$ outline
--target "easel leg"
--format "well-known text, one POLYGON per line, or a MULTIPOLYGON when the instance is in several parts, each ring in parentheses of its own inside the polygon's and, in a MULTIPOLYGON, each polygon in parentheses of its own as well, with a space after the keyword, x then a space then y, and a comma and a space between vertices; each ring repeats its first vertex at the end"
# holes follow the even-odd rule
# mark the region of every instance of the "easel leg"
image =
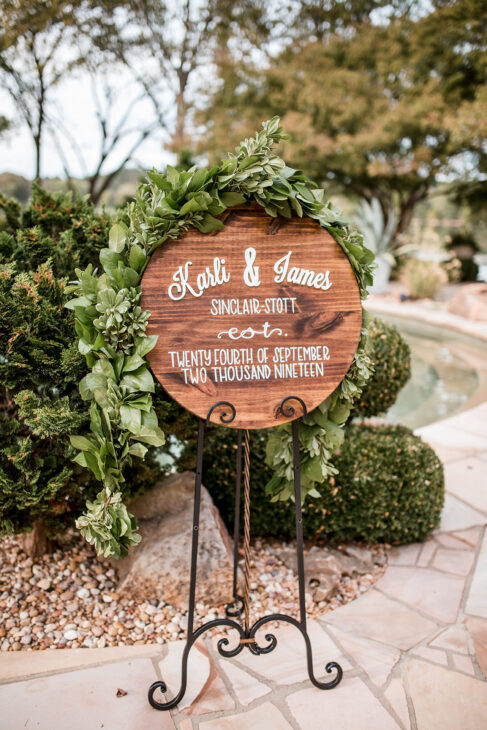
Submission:
POLYGON ((157 710, 168 710, 177 705, 185 694, 187 682, 187 664, 189 652, 196 638, 193 632, 195 596, 197 569, 200 509, 204 436, 205 422, 199 418, 198 425, 198 434, 197 457, 194 498, 190 580, 187 638, 182 660, 181 687, 177 695, 170 701, 162 703, 154 699, 154 693, 158 689, 165 694, 167 690, 166 684, 162 681, 158 681, 152 684, 148 692, 149 703, 157 710))
POLYGON ((238 430, 237 435, 236 474, 235 507, 234 526, 234 533, 233 537, 234 543, 233 566, 233 595, 234 601, 226 606, 226 615, 232 617, 241 615, 243 608, 243 599, 238 593, 238 556, 239 546, 240 524, 241 494, 242 466, 242 430, 238 430))
POLYGON ((332 689, 340 683, 344 672, 337 662, 330 662, 325 666, 327 673, 336 672, 336 676, 332 681, 327 683, 318 681, 314 674, 311 643, 307 631, 305 593, 304 549, 303 538, 302 512, 301 491, 300 466, 299 427, 299 421, 295 419, 292 423, 293 453, 293 468, 296 526, 296 540, 299 595, 299 605, 300 617, 299 626, 306 645, 308 674, 311 681, 315 686, 321 689, 332 689))

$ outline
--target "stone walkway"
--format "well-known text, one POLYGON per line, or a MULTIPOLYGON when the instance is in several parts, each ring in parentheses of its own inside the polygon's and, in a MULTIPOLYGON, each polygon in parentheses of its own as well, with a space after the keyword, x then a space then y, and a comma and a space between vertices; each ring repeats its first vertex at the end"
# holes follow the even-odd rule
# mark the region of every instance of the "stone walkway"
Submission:
POLYGON ((277 628, 278 646, 272 654, 256 657, 247 652, 232 660, 220 658, 214 640, 208 638, 196 645, 190 653, 188 690, 176 713, 159 713, 148 706, 146 696, 149 685, 162 676, 172 691, 178 691, 182 641, 167 644, 162 652, 159 646, 139 646, 97 650, 81 649, 1 654, 0 661, 0 730, 38 729, 43 730, 175 730, 324 730, 396 730, 400 728, 424 730, 482 730, 487 727, 487 430, 487 403, 469 411, 419 430, 420 435, 433 446, 445 464, 447 497, 440 527, 426 543, 391 549, 388 568, 376 586, 361 598, 327 615, 323 620, 310 622, 309 631, 314 651, 315 672, 319 677, 327 661, 338 660, 346 673, 338 688, 325 692, 314 688, 307 679, 303 639, 297 630, 288 625, 277 628))

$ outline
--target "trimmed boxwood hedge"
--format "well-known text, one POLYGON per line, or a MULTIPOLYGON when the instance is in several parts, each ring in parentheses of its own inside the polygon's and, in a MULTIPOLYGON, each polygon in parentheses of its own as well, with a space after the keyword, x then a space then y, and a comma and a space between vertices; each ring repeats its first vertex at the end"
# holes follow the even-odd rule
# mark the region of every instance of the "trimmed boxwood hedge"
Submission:
POLYGON ((374 371, 362 391, 361 395, 354 404, 350 417, 369 417, 382 415, 394 404, 400 391, 411 377, 411 355, 409 347, 394 325, 390 324, 379 318, 373 318, 369 324, 368 329, 369 334, 367 350, 374 364, 374 371))
MULTIPOLYGON (((339 472, 337 476, 320 487, 321 498, 308 499, 303 507, 303 522, 304 536, 310 540, 323 539, 334 541, 363 540, 369 542, 407 543, 425 539, 429 532, 438 524, 444 499, 444 481, 442 465, 433 450, 404 426, 348 425, 344 445, 334 462, 339 472)), ((271 502, 264 492, 264 486, 271 475, 265 464, 266 431, 252 431, 251 436, 251 535, 258 536, 293 537, 295 533, 293 503, 271 502)), ((205 469, 203 480, 229 529, 233 529, 235 474, 236 432, 225 428, 212 428, 207 437, 205 448, 205 469)), ((189 468, 194 465, 194 444, 187 447, 179 465, 189 468)))

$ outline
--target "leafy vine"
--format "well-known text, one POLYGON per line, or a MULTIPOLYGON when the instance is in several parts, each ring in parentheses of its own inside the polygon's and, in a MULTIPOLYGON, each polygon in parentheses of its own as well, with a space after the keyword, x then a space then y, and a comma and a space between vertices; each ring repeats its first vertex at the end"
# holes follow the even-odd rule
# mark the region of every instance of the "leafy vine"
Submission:
MULTIPOLYGON (((120 221, 111 228, 108 247, 100 252, 101 273, 89 266, 85 271, 76 270, 77 280, 69 289, 75 296, 66 306, 74 311, 80 352, 85 355, 90 371, 80 383, 80 396, 90 404, 90 434, 71 436, 72 445, 78 450, 76 462, 90 469, 103 486, 93 502, 88 502, 86 511, 77 521, 77 526, 89 543, 106 556, 120 557, 126 555, 130 546, 140 541, 135 520, 122 501, 123 469, 134 458, 143 458, 149 445, 160 446, 165 442, 152 403, 154 383, 146 357, 158 339, 145 333, 149 314, 140 308, 141 278, 153 252, 168 239, 174 239, 193 226, 204 234, 220 230, 225 226, 219 217, 227 208, 252 200, 261 205, 270 216, 307 216, 315 220, 331 234, 347 255, 356 277, 362 298, 367 296, 366 286, 372 282, 371 267, 374 256, 364 245, 362 237, 324 197, 324 193, 300 171, 288 167, 272 150, 285 136, 276 117, 264 123, 256 136, 245 140, 218 166, 181 172, 168 165, 165 175, 153 170, 148 173, 149 182, 140 184, 135 199, 126 209, 128 224, 120 221)), ((348 417, 353 400, 360 392, 370 373, 370 362, 365 352, 366 322, 364 313, 362 334, 354 360, 345 378, 335 391, 299 424, 303 494, 317 496, 314 486, 335 472, 331 459, 343 438, 343 425, 348 417)), ((289 499, 292 487, 292 450, 289 424, 272 430, 268 440, 267 459, 275 474, 266 487, 271 499, 289 499)))

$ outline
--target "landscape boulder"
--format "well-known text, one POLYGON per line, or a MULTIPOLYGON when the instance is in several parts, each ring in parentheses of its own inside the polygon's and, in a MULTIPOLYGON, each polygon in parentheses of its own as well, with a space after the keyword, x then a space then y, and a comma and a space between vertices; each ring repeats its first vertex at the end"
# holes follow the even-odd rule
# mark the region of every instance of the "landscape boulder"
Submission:
MULTIPOLYGON (((354 577, 376 572, 380 558, 367 549, 352 544, 344 546, 342 550, 312 546, 305 554, 304 560, 306 584, 315 602, 327 600, 333 596, 339 586, 342 576, 354 577)), ((287 547, 281 549, 278 554, 279 559, 289 568, 297 573, 297 563, 296 550, 287 547)))
MULTIPOLYGON (((113 561, 120 579, 117 591, 136 600, 161 600, 180 609, 186 609, 188 601, 193 520, 194 472, 170 475, 154 488, 131 502, 128 508, 137 518, 141 540, 139 544, 131 549, 127 558, 113 561)), ((231 540, 216 508, 207 490, 202 486, 200 519, 196 600, 208 606, 218 606, 232 601, 233 558, 231 540)))
POLYGON ((475 321, 487 322, 487 283, 473 283, 460 286, 448 306, 448 311, 453 314, 475 321))

